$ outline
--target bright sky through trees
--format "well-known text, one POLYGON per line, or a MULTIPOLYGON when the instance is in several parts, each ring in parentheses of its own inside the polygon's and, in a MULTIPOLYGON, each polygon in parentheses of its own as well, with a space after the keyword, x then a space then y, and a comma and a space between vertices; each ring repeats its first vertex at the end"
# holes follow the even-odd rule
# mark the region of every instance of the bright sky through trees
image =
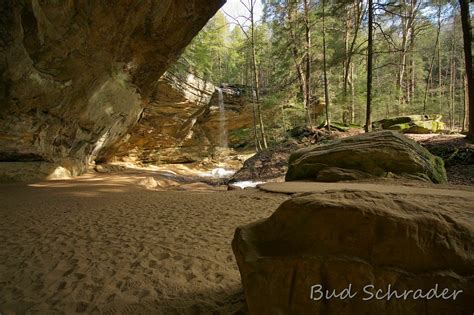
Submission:
MULTIPOLYGON (((233 17, 236 18, 240 16, 248 16, 248 12, 241 2, 241 0, 233 0, 227 0, 226 4, 222 7, 223 12, 228 15, 233 17)), ((255 6, 255 10, 256 20, 260 20, 263 15, 263 6, 260 0, 256 0, 255 6)), ((239 20, 242 24, 245 20, 244 18, 240 18, 239 20)), ((252 0, 242 0, 245 3, 247 3, 252 0)))

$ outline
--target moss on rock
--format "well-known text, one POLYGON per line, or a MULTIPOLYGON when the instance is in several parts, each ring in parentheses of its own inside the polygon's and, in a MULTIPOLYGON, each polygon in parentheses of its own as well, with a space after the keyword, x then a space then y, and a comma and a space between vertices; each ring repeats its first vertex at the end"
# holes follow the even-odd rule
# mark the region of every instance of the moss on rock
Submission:
POLYGON ((435 156, 414 141, 396 132, 390 131, 369 133, 334 141, 327 144, 311 146, 298 150, 290 156, 289 167, 286 177, 287 181, 301 180, 326 181, 354 180, 375 177, 386 177, 390 174, 407 178, 414 178, 435 183, 446 183, 446 173, 443 160, 435 156))

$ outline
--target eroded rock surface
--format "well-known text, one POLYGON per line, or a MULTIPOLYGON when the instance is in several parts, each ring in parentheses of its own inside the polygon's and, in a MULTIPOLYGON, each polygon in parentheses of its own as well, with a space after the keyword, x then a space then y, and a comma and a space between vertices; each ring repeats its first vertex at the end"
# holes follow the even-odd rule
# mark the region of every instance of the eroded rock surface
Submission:
POLYGON ((414 141, 396 132, 390 131, 379 131, 381 132, 368 133, 333 141, 327 144, 316 145, 298 150, 290 156, 288 171, 286 175, 286 181, 301 180, 308 180, 328 182, 333 182, 345 180, 355 180, 379 177, 388 177, 392 176, 426 180, 435 183, 445 183, 447 179, 442 159, 433 155, 414 141))
POLYGON ((214 85, 190 74, 184 76, 167 72, 156 84, 151 95, 151 99, 144 110, 139 121, 125 137, 104 154, 102 160, 108 160, 113 157, 127 161, 138 161, 144 163, 177 163, 194 161, 207 154, 207 150, 211 145, 195 122, 204 114, 215 91, 214 85))
POLYGON ((240 93, 236 88, 223 88, 224 112, 222 116, 218 101, 218 91, 214 85, 189 73, 185 75, 168 71, 157 83, 153 91, 152 96, 139 121, 125 137, 102 155, 101 161, 116 160, 132 162, 157 164, 164 163, 186 163, 199 161, 207 157, 219 155, 222 150, 222 132, 228 135, 225 140, 229 148, 238 148, 249 144, 253 115, 252 104, 244 92, 240 93))
MULTIPOLYGON (((474 297, 474 211, 471 206, 474 201, 474 195, 470 192, 461 192, 455 197, 450 197, 450 191, 446 190, 444 194, 404 193, 393 186, 390 192, 364 191, 328 191, 296 197, 283 203, 270 218, 237 229, 232 245, 240 271, 248 305, 251 314, 460 314, 472 312, 472 301, 474 297), (433 299, 395 299, 362 299, 371 297, 362 290, 368 284, 387 293, 388 285, 399 292, 421 289, 426 293, 438 285, 438 294, 448 287, 450 294, 455 290, 462 290, 455 300, 433 299), (348 288, 351 283, 353 292, 359 292, 354 298, 311 300, 311 286, 320 284, 324 290, 342 290, 348 288)), ((312 298, 320 296, 316 292, 312 298)))
POLYGON ((113 2, 95 1, 80 2, 74 1, 41 1, 20 0, 3 2, 0 8, 0 74, 0 161, 25 161, 36 163, 39 167, 45 162, 64 167, 73 175, 83 172, 89 163, 127 133, 129 128, 139 119, 140 114, 150 101, 158 79, 209 19, 225 1, 221 0, 131 1, 122 0, 113 2))

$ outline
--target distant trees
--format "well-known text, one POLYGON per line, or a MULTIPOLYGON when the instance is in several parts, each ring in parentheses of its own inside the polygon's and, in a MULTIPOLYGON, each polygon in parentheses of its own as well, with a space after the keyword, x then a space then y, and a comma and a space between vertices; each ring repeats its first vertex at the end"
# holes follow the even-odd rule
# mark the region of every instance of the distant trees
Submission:
POLYGON ((264 0, 264 19, 255 20, 255 0, 241 0, 244 13, 238 22, 232 17, 221 14, 216 15, 185 52, 184 56, 190 69, 200 72, 215 83, 228 82, 254 86, 256 93, 256 145, 263 148, 268 137, 266 128, 274 117, 267 118, 263 113, 264 104, 269 99, 280 108, 282 129, 287 129, 297 124, 310 126, 331 120, 364 125, 370 130, 372 120, 400 114, 441 114, 450 127, 460 129, 472 122, 472 115, 467 115, 467 108, 472 106, 472 52, 464 51, 471 46, 464 43, 472 38, 467 0, 395 0, 391 1, 335 0, 264 0))
POLYGON ((256 2, 258 0, 240 0, 240 4, 246 9, 246 15, 239 17, 235 17, 229 16, 238 28, 239 27, 246 38, 250 47, 252 75, 252 85, 254 92, 254 138, 257 151, 267 148, 267 141, 261 108, 260 99, 260 86, 259 63, 257 59, 257 43, 255 10, 256 2), (260 133, 257 132, 257 124, 259 129, 260 133), (239 19, 241 18, 245 19, 242 21, 239 19))

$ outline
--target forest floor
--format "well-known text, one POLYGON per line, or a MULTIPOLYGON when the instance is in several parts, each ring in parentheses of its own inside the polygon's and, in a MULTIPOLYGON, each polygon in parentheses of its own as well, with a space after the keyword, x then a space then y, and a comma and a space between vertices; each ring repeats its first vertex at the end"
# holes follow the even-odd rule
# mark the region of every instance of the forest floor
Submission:
POLYGON ((416 141, 426 148, 432 153, 440 157, 444 160, 448 179, 448 183, 458 185, 474 185, 474 144, 467 141, 464 135, 457 134, 451 135, 428 134, 428 135, 409 134, 408 136, 416 141))

